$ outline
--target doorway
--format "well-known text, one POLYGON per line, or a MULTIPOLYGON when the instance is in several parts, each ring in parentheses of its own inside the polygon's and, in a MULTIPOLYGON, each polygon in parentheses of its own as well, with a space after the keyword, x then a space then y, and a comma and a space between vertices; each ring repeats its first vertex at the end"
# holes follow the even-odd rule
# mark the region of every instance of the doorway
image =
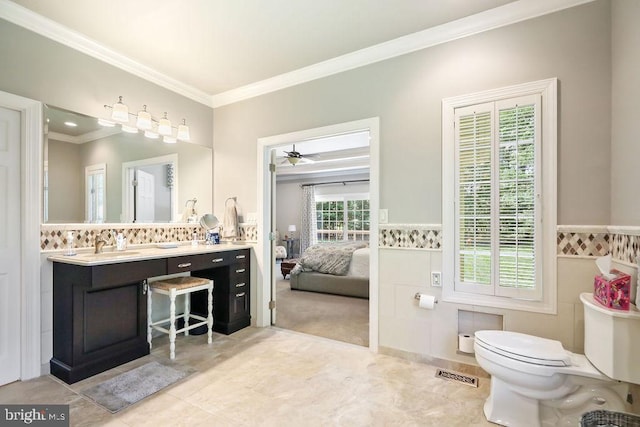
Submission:
POLYGON ((0 385, 8 382, 33 378, 40 375, 41 342, 40 281, 40 256, 39 241, 41 212, 42 142, 42 103, 0 91, 0 109, 3 113, 2 126, 5 131, 0 144, 0 185, 6 193, 1 198, 7 201, 1 209, 0 217, 3 230, 0 230, 0 244, 4 249, 0 250, 0 311, 12 321, 0 321, 0 360, 3 367, 0 385))
POLYGON ((378 228, 379 184, 379 118, 367 119, 269 137, 258 139, 258 181, 259 194, 258 213, 258 229, 266 231, 258 236, 257 262, 261 273, 258 279, 257 296, 257 326, 266 326, 277 323, 277 298, 276 275, 281 273, 275 269, 275 214, 274 209, 275 181, 274 177, 275 163, 274 149, 282 149, 295 143, 351 133, 368 132, 370 141, 369 145, 370 167, 370 234, 375 237, 370 240, 369 293, 368 307, 369 317, 369 347, 373 352, 378 350, 378 244, 377 240, 378 228))

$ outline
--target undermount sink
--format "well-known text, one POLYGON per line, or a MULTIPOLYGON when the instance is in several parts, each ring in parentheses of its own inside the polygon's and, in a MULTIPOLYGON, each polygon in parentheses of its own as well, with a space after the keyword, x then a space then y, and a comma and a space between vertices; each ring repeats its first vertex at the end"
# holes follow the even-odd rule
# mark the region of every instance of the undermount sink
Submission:
POLYGON ((103 252, 98 254, 94 253, 81 254, 82 257, 91 258, 105 259, 125 257, 132 256, 140 253, 136 251, 115 251, 113 252, 103 252))

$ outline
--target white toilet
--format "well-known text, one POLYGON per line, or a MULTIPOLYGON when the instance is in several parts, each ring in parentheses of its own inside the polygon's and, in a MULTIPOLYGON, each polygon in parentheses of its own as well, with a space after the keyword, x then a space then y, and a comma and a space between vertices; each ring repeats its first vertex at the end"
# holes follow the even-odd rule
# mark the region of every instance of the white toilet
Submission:
POLYGON ((475 332, 474 348, 476 358, 480 366, 491 375, 491 392, 484 405, 484 414, 490 422, 506 426, 537 426, 578 425, 581 414, 596 409, 605 409, 615 411, 625 411, 625 401, 629 382, 640 384, 640 364, 633 360, 640 352, 640 313, 633 305, 630 312, 608 309, 594 300, 591 293, 582 293, 580 298, 584 306, 585 330, 585 355, 572 353, 564 349, 561 342, 514 332, 489 330, 475 332))

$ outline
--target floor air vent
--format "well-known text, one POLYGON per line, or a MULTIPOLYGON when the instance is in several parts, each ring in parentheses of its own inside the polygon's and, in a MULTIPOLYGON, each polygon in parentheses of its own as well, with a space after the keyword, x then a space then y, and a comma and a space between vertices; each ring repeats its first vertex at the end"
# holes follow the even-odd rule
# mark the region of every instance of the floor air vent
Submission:
POLYGON ((442 369, 437 369, 435 376, 439 378, 464 384, 465 385, 474 387, 478 387, 478 378, 463 374, 455 372, 442 369))

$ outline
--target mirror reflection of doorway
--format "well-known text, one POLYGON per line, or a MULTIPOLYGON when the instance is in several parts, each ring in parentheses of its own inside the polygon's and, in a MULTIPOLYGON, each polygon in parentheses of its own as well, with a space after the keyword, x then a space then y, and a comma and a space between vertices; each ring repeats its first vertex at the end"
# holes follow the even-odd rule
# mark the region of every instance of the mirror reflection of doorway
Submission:
POLYGON ((146 223, 161 222, 172 222, 176 220, 177 201, 177 185, 176 180, 177 154, 123 163, 123 210, 122 219, 126 222, 146 223))
POLYGON ((106 164, 103 163, 89 166, 85 168, 85 220, 89 223, 103 223, 105 218, 106 210, 106 164))

